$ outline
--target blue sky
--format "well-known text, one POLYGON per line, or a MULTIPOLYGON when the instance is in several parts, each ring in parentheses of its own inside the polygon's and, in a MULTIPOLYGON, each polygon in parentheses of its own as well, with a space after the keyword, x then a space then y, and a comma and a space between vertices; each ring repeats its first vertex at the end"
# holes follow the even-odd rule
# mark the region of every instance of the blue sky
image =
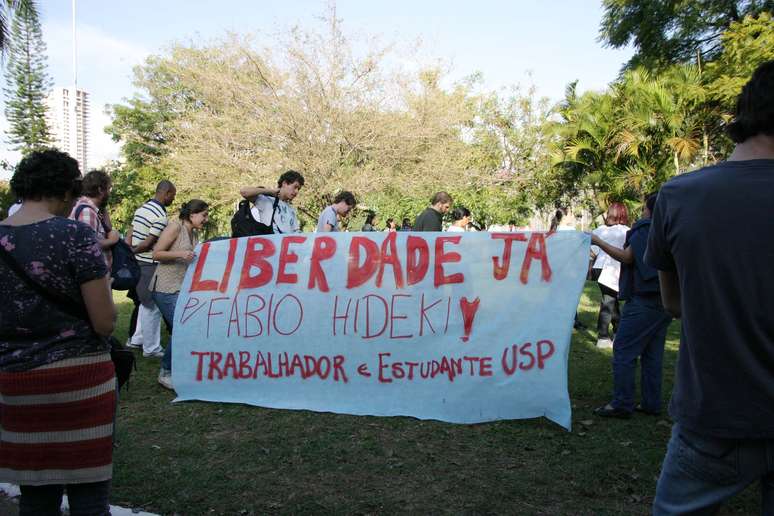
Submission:
MULTIPOLYGON (((461 78, 475 72, 483 74, 484 88, 493 90, 517 84, 535 83, 539 95, 559 100, 568 81, 579 80, 579 90, 602 89, 615 78, 622 65, 632 54, 631 49, 617 50, 605 48, 596 40, 602 12, 600 0, 557 0, 545 2, 518 0, 407 0, 373 1, 339 0, 336 4, 337 17, 343 21, 344 33, 356 36, 379 36, 382 41, 403 44, 420 41, 422 57, 439 59, 451 68, 451 78, 461 78)), ((319 23, 317 18, 326 12, 329 2, 325 0, 135 0, 131 1, 77 0, 77 17, 79 57, 78 83, 92 94, 91 163, 97 166, 106 159, 117 158, 118 149, 101 130, 110 121, 103 112, 105 104, 118 102, 134 93, 131 79, 133 66, 142 62, 146 56, 162 52, 172 42, 206 41, 223 36, 227 31, 256 34, 256 41, 262 45, 271 43, 271 35, 295 25, 310 26, 319 23)), ((56 86, 72 85, 71 0, 38 1, 48 52, 49 70, 56 86)), ((0 145, 0 158, 15 159, 4 140, 0 145)), ((7 126, 1 118, 0 128, 7 126)))

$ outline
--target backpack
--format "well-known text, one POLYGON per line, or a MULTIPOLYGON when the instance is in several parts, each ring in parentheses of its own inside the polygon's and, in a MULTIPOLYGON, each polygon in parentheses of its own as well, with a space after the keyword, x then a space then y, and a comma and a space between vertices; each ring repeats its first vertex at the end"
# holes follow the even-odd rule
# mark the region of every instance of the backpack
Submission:
MULTIPOLYGON (((131 248, 123 239, 119 239, 118 242, 111 247, 112 259, 112 264, 110 274, 112 279, 111 286, 112 290, 129 290, 135 287, 139 282, 141 273, 139 265, 131 248)), ((87 208, 94 210, 89 205, 81 204, 76 209, 73 215, 73 219, 77 220, 82 210, 87 208)), ((103 227, 107 233, 108 229, 100 217, 103 227)))
POLYGON ((260 222, 255 220, 251 212, 250 203, 247 199, 239 202, 238 208, 231 220, 232 238, 236 238, 248 236, 265 235, 274 234, 273 224, 275 215, 279 201, 279 197, 275 197, 273 208, 271 221, 269 225, 260 222))

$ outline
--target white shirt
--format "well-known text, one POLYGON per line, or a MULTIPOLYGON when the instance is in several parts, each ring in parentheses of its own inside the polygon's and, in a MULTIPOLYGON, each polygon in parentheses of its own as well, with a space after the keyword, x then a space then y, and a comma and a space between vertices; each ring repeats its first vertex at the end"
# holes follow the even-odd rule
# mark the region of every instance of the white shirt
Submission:
POLYGON ((465 232, 465 229, 459 226, 452 225, 448 227, 447 232, 465 232))
MULTIPOLYGON (((596 253, 596 258, 592 268, 597 269, 601 269, 601 273, 598 279, 599 283, 608 287, 615 291, 619 291, 620 262, 615 260, 597 246, 591 246, 592 252, 596 253)), ((624 225, 619 224, 611 226, 604 225, 595 229, 592 233, 607 243, 615 247, 623 248, 625 241, 626 233, 630 228, 624 225)))
MULTIPOLYGON (((276 233, 295 233, 300 232, 300 221, 294 207, 281 199, 278 203, 276 212, 274 215, 274 221, 273 228, 276 233)), ((276 198, 272 196, 259 195, 256 200, 251 212, 255 220, 267 225, 271 223, 274 204, 276 198)))

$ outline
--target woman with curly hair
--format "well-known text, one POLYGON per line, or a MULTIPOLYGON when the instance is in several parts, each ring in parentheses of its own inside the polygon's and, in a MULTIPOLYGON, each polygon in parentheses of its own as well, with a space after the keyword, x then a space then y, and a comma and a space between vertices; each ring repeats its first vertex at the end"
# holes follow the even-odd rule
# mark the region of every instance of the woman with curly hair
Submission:
POLYGON ((116 380, 107 337, 113 331, 116 313, 110 290, 108 271, 93 229, 67 217, 80 193, 81 185, 77 162, 68 155, 55 150, 32 152, 19 163, 11 180, 11 188, 23 201, 22 207, 13 215, 0 223, 0 297, 5 300, 0 307, 0 480, 21 485, 20 515, 59 514, 63 491, 67 491, 72 514, 108 514, 116 395, 116 380))

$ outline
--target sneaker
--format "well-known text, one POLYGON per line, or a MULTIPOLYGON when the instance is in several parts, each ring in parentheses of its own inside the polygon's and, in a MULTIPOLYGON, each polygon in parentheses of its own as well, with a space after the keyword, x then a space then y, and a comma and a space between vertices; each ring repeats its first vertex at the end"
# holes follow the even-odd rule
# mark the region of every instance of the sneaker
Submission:
POLYGON ((130 337, 126 342, 126 347, 131 348, 137 349, 142 347, 142 343, 137 344, 132 341, 130 337))
POLYGON ((637 404, 634 410, 637 412, 642 413, 646 415, 653 416, 658 416, 662 413, 661 412, 660 410, 655 411, 644 409, 642 405, 641 404, 637 404))
POLYGON ((151 353, 145 352, 143 352, 143 357, 154 358, 159 358, 163 357, 164 353, 164 349, 163 348, 150 352, 151 353))
POLYGON ((627 419, 631 417, 632 413, 622 409, 613 407, 610 403, 597 408, 593 411, 594 415, 601 417, 612 418, 627 419))
POLYGON ((158 376, 158 383, 165 388, 170 390, 174 390, 171 377, 171 372, 167 372, 161 371, 158 376))
POLYGON ((611 339, 607 338, 599 338, 596 343, 596 347, 600 349, 612 349, 613 347, 613 342, 611 339))

